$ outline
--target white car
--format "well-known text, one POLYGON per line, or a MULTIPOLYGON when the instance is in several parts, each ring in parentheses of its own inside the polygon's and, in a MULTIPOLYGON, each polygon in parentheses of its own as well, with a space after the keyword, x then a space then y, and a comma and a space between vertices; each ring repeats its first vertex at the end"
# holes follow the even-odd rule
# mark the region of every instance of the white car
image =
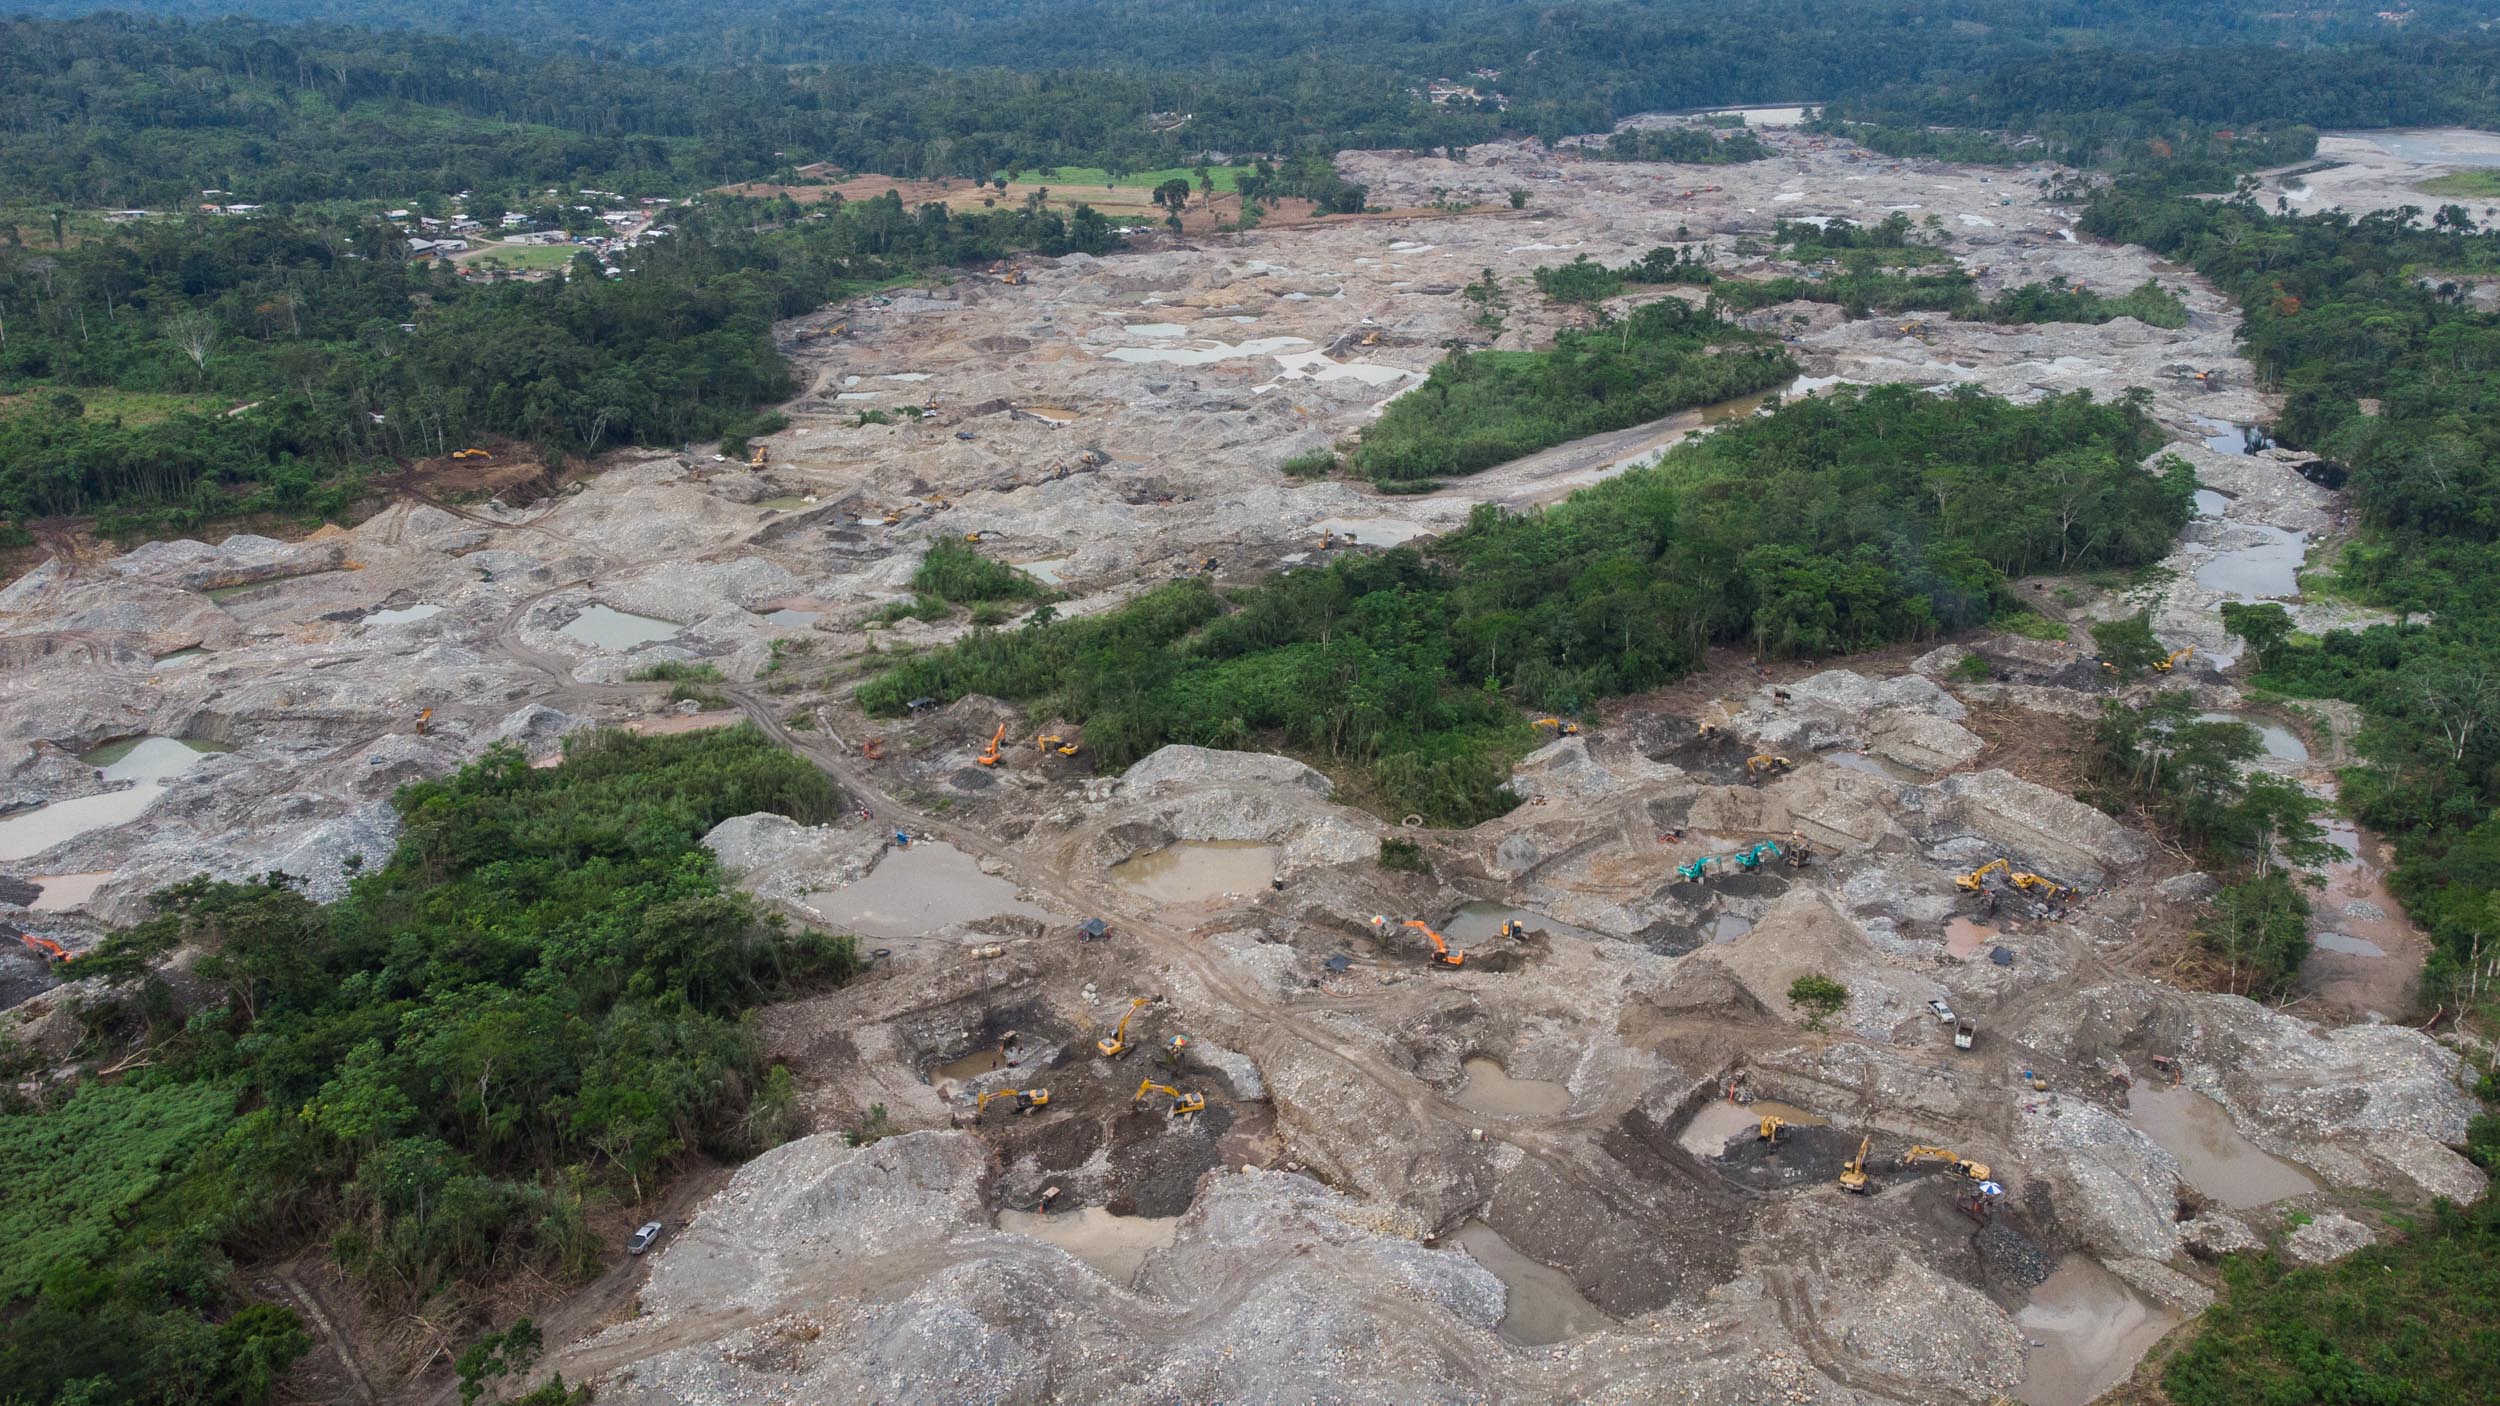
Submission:
POLYGON ((1954 1011, 1941 999, 1931 999, 1927 1004, 1940 1023, 1950 1024, 1954 1022, 1956 1018, 1954 1011))
POLYGON ((643 1224, 629 1239, 627 1246, 629 1255, 640 1256, 661 1236, 665 1228, 662 1222, 655 1221, 643 1224))

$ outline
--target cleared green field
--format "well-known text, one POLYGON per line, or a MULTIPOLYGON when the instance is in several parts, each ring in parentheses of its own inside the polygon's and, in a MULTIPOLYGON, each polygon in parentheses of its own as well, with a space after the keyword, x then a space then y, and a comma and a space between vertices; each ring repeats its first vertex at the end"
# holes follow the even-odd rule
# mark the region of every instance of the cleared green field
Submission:
POLYGON ((490 264, 518 271, 560 269, 567 265, 579 249, 577 245, 518 245, 490 244, 464 254, 459 261, 464 264, 490 264))
POLYGON ((2417 188, 2427 194, 2456 198, 2500 199, 2500 169, 2477 169, 2452 173, 2423 182, 2417 188))
POLYGON ((224 407, 224 402, 217 396, 131 391, 107 387, 60 387, 45 385, 26 388, 0 396, 0 417, 31 409, 55 393, 65 392, 76 397, 84 405, 86 415, 100 419, 118 417, 127 425, 141 425, 161 421, 182 413, 212 413, 224 407))
MULTIPOLYGON (((1172 179, 1188 180, 1194 192, 1198 189, 1195 168, 1179 167, 1132 173, 1115 177, 1101 167, 1055 167, 1046 174, 1033 170, 1021 171, 1012 178, 1016 183, 1050 185, 1080 192, 1086 189, 1152 188, 1172 179)), ((1208 173, 1217 191, 1230 193, 1236 190, 1241 170, 1232 167, 1211 166, 1208 173)))

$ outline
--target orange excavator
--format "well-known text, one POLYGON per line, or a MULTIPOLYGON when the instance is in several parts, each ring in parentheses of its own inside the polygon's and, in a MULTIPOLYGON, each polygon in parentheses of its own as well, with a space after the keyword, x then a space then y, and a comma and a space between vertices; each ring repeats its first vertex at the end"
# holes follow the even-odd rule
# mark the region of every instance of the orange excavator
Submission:
MULTIPOLYGON (((1421 931, 1432 943, 1434 951, 1430 960, 1436 965, 1454 969, 1461 967, 1465 961, 1464 953, 1452 952, 1443 936, 1420 920, 1410 919, 1404 921, 1403 926, 1421 931)), ((1388 924, 1385 917, 1375 917, 1374 922, 1375 928, 1385 932, 1388 924)))
POLYGON ((430 720, 434 712, 432 706, 422 710, 417 717, 415 723, 415 735, 423 736, 429 734, 430 720))
POLYGON ((986 768, 998 766, 1000 759, 999 749, 1006 729, 1002 722, 989 742, 986 751, 975 759, 978 764, 986 768))
POLYGON ((48 961, 65 964, 76 960, 75 955, 71 953, 57 941, 34 933, 20 933, 22 944, 48 961))

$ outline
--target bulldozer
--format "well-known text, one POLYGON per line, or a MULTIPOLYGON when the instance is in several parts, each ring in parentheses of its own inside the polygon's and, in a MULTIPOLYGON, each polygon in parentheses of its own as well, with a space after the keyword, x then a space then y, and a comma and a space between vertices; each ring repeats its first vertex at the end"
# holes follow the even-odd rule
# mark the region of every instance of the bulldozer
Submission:
POLYGON ((1107 1058, 1117 1057, 1125 1052, 1128 1047, 1125 1037, 1125 1032, 1138 1010, 1151 1003, 1154 998, 1150 997, 1132 998, 1131 1005, 1110 1036, 1097 1042, 1098 1053, 1107 1058))
POLYGON ((1862 1138, 1861 1145, 1853 1159, 1845 1165, 1837 1180, 1841 1190, 1854 1194, 1864 1195, 1872 1189, 1872 1180, 1866 1169, 1866 1159, 1871 1146, 1871 1134, 1862 1138))
POLYGON ((1040 1088, 1026 1089, 1003 1089, 981 1093, 976 1100, 976 1118, 982 1115, 991 1102, 1003 1098, 1015 1099, 1014 1111, 1019 1114, 1031 1112, 1047 1105, 1051 1097, 1049 1090, 1040 1088))
POLYGON ((1559 736, 1575 736, 1581 734, 1581 727, 1577 722, 1553 717, 1536 719, 1532 726, 1539 728, 1554 728, 1559 736))
POLYGON ((1789 758, 1775 754, 1757 754, 1748 758, 1745 765, 1749 776, 1775 775, 1790 769, 1795 765, 1789 758))
POLYGON ((1002 722, 998 727, 984 752, 975 758, 976 762, 984 768, 995 768, 1000 762, 999 748, 1006 729, 1002 722))
MULTIPOLYGON (((1421 931, 1433 943, 1434 951, 1430 959, 1433 964, 1454 969, 1463 966, 1465 954, 1451 951, 1444 937, 1421 920, 1410 919, 1404 921, 1403 926, 1421 931)), ((1372 922, 1375 931, 1386 936, 1390 921, 1382 916, 1375 916, 1372 922)))
POLYGON ((1173 1099, 1168 1112, 1175 1115, 1195 1114, 1203 1111, 1208 1103, 1203 1093, 1186 1093, 1170 1085, 1160 1084, 1148 1079, 1143 1079, 1132 1099, 1132 1106, 1142 1103, 1149 1092, 1161 1092, 1173 1099))

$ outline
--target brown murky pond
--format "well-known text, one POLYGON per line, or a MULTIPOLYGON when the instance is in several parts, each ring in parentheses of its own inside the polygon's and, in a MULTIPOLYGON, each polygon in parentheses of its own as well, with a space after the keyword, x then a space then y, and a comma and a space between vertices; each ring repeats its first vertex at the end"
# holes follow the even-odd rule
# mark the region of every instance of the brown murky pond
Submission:
POLYGON ((2299 1169, 2259 1149, 2238 1131, 2221 1105, 2194 1090, 2182 1088, 2138 1088, 2129 1099, 2128 1120, 2180 1161, 2183 1178, 2200 1193, 2227 1207, 2243 1209, 2314 1191, 2317 1185, 2299 1169))
POLYGON ((1097 1206, 1046 1215, 1021 1211, 1001 1211, 996 1219, 1000 1229, 1042 1240, 1068 1250, 1115 1282, 1125 1284, 1134 1278, 1149 1250, 1170 1246, 1176 1238, 1179 1217, 1121 1217, 1097 1206))
POLYGON ((1827 1120, 1806 1110, 1777 1101, 1760 1099, 1750 1104, 1736 1104, 1722 1100, 1703 1105, 1678 1135, 1679 1147, 1704 1161, 1719 1157, 1733 1138, 1757 1136, 1761 1119, 1776 1115, 1793 1126, 1807 1127, 1827 1126, 1827 1120))
POLYGON ((1532 1079, 1514 1079, 1493 1059, 1480 1057, 1464 1060, 1465 1084, 1452 1096, 1462 1105, 1485 1113, 1551 1116, 1565 1112, 1573 1099, 1567 1087, 1559 1083, 1532 1079))
POLYGON ((1266 890, 1276 872, 1279 849, 1275 846, 1243 841, 1177 842, 1117 864, 1109 871, 1115 880, 1139 895, 1167 903, 1197 903, 1230 895, 1247 896, 1266 890))
POLYGON ((1497 1329, 1504 1341, 1523 1346, 1540 1346, 1563 1342, 1612 1326, 1615 1321, 1598 1310, 1562 1272, 1526 1256, 1481 1220, 1470 1220, 1452 1237, 1466 1253, 1503 1282, 1506 1292, 1505 1314, 1497 1329))
POLYGON ((809 893, 804 904, 835 928, 870 937, 905 938, 924 935, 949 925, 1004 914, 1047 919, 1047 911, 1019 899, 1014 883, 983 873, 973 857, 941 841, 920 841, 904 849, 890 850, 866 876, 845 888, 809 893))
POLYGON ((2180 1320, 2176 1314, 2146 1298, 2096 1262, 2082 1255, 2067 1256, 2014 1316, 2017 1325, 2031 1342, 2024 1378, 2015 1395, 2024 1406, 2085 1406, 2132 1372, 2139 1361, 2180 1320))

